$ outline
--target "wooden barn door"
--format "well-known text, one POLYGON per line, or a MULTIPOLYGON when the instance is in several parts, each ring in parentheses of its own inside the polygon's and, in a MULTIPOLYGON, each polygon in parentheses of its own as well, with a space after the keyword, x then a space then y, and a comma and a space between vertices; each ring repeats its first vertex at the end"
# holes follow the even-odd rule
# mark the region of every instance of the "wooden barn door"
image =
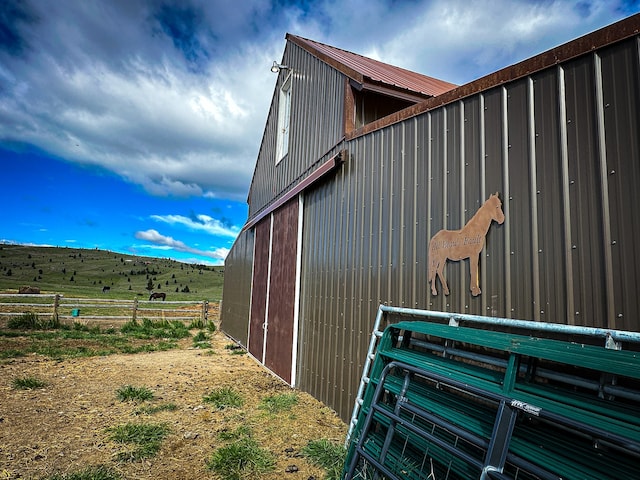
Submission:
POLYGON ((274 212, 255 226, 255 246, 251 314, 248 343, 249 352, 277 375, 292 385, 293 378, 292 368, 295 348, 296 295, 298 272, 299 199, 295 198, 274 212))
POLYGON ((294 344, 294 324, 296 305, 297 264, 299 209, 298 199, 295 198, 273 213, 273 218, 270 278, 268 305, 267 336, 265 358, 264 365, 290 384, 292 383, 292 363, 294 344))
POLYGON ((259 361, 263 362, 264 328, 266 317, 266 306, 269 262, 271 218, 267 217, 255 226, 253 280, 252 280, 251 303, 250 318, 248 340, 248 350, 259 361))

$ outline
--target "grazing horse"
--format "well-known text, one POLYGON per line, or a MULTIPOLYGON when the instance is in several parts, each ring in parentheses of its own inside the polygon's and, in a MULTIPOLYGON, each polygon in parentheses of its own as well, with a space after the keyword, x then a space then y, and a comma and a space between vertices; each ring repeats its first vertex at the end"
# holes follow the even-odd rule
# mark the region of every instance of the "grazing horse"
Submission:
POLYGON ((458 261, 469 257, 470 264, 470 289, 473 296, 478 296, 481 292, 479 287, 478 270, 479 255, 485 244, 485 237, 493 220, 500 224, 504 223, 505 217, 501 207, 502 203, 497 193, 491 195, 461 230, 441 230, 432 237, 429 244, 429 265, 428 282, 431 282, 431 291, 433 296, 437 295, 436 282, 436 274, 441 281, 444 294, 448 296, 449 290, 443 272, 447 260, 458 261))
POLYGON ((166 295, 164 292, 156 292, 158 293, 153 293, 151 294, 149 299, 150 301, 156 299, 162 299, 162 301, 165 301, 166 295))
POLYGON ((110 286, 104 286, 102 290, 102 293, 106 293, 110 292, 110 286))

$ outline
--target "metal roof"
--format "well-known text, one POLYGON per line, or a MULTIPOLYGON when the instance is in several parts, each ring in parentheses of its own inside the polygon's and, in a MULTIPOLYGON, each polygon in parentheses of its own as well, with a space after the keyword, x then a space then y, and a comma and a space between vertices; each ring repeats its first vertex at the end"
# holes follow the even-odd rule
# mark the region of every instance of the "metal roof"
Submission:
POLYGON ((396 90, 403 90, 429 97, 437 96, 458 86, 457 85, 391 65, 344 50, 291 34, 287 34, 286 39, 294 43, 332 66, 363 86, 376 85, 382 86, 396 90))

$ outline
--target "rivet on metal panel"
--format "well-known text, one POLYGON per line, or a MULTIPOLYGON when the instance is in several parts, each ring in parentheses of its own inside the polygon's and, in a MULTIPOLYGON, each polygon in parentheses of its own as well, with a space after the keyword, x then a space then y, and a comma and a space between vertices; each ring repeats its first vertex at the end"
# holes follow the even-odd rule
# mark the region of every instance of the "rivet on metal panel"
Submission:
POLYGON ((540 313, 543 314, 545 313, 544 310, 541 310, 540 313))
POLYGON ((578 311, 576 311, 575 314, 577 316, 581 313, 578 311))
POLYGON ((514 255, 514 253, 515 252, 511 251, 511 255, 514 255))
POLYGON ((539 248, 538 253, 542 253, 542 251, 544 250, 540 249, 539 248))
POLYGON ((577 246, 576 245, 572 245, 572 249, 577 249, 577 246))
POLYGON ((541 193, 539 189, 536 193, 539 194, 541 193))
POLYGON ((615 174, 615 170, 611 170, 610 174, 612 175, 615 174))
POLYGON ((616 241, 614 239, 612 242, 612 245, 616 245, 616 241))
POLYGON ((622 318, 623 316, 622 312, 621 314, 620 312, 617 316, 618 318, 622 318))
POLYGON ((576 181, 572 180, 570 181, 570 185, 572 185, 576 183, 574 182, 576 181))

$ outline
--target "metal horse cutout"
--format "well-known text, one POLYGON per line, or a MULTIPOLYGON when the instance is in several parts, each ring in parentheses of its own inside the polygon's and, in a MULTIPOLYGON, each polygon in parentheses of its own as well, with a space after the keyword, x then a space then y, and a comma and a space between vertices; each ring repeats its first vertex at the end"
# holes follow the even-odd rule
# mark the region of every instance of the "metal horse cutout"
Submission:
POLYGON ((461 230, 441 230, 432 237, 429 244, 429 265, 428 280, 431 284, 432 295, 437 295, 436 282, 436 274, 440 280, 445 296, 450 293, 443 272, 447 260, 458 261, 469 257, 470 269, 470 289, 473 296, 478 296, 481 292, 479 287, 478 270, 479 255, 485 244, 485 238, 493 220, 502 225, 505 219, 502 209, 502 204, 496 192, 484 203, 461 230))

